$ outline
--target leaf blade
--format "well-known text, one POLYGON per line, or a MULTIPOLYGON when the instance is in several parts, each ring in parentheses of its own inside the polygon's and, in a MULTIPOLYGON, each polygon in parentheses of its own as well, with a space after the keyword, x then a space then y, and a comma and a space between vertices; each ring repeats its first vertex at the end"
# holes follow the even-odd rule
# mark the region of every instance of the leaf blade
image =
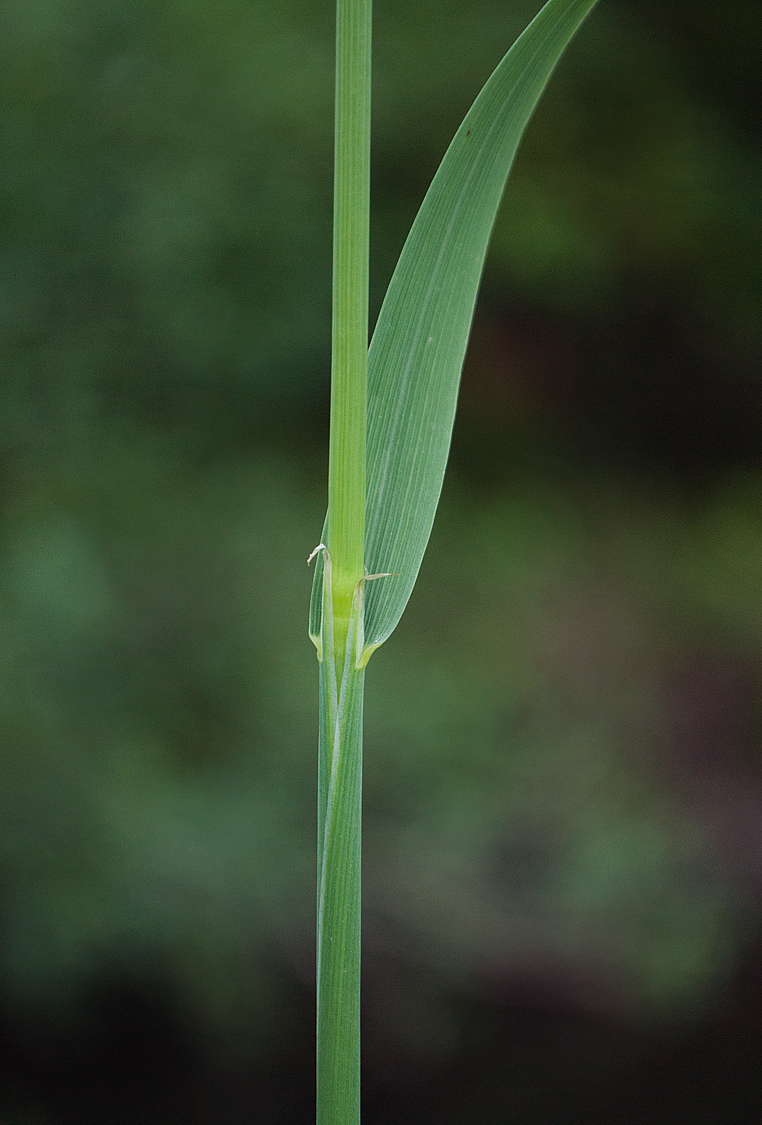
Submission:
POLYGON ((395 575, 373 583, 367 594, 365 617, 366 654, 387 639, 397 624, 413 590, 433 524, 448 457, 461 371, 486 253, 508 174, 527 123, 558 60, 597 0, 549 0, 493 72, 464 119, 442 161, 410 231, 384 300, 369 351, 365 565, 368 572, 395 575))

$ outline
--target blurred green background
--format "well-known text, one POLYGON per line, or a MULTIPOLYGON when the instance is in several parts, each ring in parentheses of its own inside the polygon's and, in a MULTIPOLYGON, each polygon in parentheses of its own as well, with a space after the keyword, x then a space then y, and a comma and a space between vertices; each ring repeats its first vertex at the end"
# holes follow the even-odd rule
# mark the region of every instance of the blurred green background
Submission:
MULTIPOLYGON (((422 577, 396 636, 371 660, 367 698, 365 873, 365 1072, 368 1125, 612 1122, 752 1121, 762 1022, 762 426, 760 5, 754 1, 602 0, 557 73, 524 143, 497 226, 468 357, 450 472, 422 577)), ((6 0, 0 42, 0 806, 0 1125, 300 1124, 312 1118, 316 663, 306 632, 310 576, 304 561, 318 539, 325 503, 330 297, 333 9, 312 0, 6 0)), ((377 0, 376 9, 372 297, 376 310, 410 222, 451 134, 493 66, 538 5, 532 0, 377 0)))

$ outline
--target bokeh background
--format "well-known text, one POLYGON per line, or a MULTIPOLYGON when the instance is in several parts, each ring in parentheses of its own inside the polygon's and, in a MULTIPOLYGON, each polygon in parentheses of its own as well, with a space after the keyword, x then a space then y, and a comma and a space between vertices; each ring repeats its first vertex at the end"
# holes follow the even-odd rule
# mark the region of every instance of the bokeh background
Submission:
MULTIPOLYGON (((603 0, 561 65, 526 137, 496 229, 466 367, 450 471, 429 553, 405 619, 369 667, 366 751, 364 1036, 367 1125, 753 1121, 762 1032, 762 154, 758 47, 762 12, 756 0, 603 0)), ((0 1125, 295 1125, 312 1119, 316 663, 306 632, 310 576, 304 561, 318 538, 325 507, 329 344, 333 10, 325 0, 6 0, 0 40, 0 635, 0 1125)), ((410 222, 449 138, 490 70, 537 6, 533 0, 378 0, 376 32, 372 307, 377 308, 410 222)))

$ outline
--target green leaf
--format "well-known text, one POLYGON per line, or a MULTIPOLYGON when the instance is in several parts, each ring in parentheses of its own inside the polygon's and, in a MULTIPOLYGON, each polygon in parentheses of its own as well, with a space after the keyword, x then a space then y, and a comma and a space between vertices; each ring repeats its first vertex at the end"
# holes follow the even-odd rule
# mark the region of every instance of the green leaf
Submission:
MULTIPOLYGON (((392 633, 409 599, 432 528, 450 446, 460 375, 486 252, 508 174, 525 127, 560 56, 597 0, 549 0, 502 60, 481 91, 451 143, 411 229, 382 306, 369 352, 365 566, 369 574, 390 573, 394 576, 366 584, 364 664, 372 651, 392 633)), ((319 622, 313 617, 311 633, 319 634, 319 622)))

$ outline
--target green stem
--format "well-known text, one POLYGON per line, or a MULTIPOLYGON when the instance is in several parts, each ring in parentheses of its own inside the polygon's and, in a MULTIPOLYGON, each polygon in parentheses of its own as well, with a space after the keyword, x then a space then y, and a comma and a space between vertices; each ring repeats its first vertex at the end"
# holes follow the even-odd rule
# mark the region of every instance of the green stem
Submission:
POLYGON ((322 613, 320 631, 320 716, 318 797, 317 1042, 317 1125, 360 1125, 360 882, 362 743, 364 672, 358 668, 363 640, 367 369, 370 140, 371 0, 337 0, 332 356, 328 518, 323 559, 322 613))
POLYGON ((320 710, 318 808, 319 812, 317 950, 317 1125, 360 1125, 360 982, 362 722, 363 718, 364 670, 356 668, 362 650, 363 580, 356 584, 341 678, 337 680, 332 617, 332 569, 330 556, 324 557, 322 655, 320 666, 320 710))
POLYGON ((337 0, 333 285, 331 401, 327 546, 333 566, 333 600, 337 652, 343 654, 353 596, 358 581, 364 575, 366 395, 368 336, 368 289, 370 156, 371 0, 337 0))
POLYGON ((318 876, 317 1019, 317 1125, 360 1125, 360 877, 362 748, 364 670, 349 669, 345 678, 341 721, 334 727, 332 743, 321 746, 321 757, 327 766, 327 782, 321 794, 326 810, 318 876))

